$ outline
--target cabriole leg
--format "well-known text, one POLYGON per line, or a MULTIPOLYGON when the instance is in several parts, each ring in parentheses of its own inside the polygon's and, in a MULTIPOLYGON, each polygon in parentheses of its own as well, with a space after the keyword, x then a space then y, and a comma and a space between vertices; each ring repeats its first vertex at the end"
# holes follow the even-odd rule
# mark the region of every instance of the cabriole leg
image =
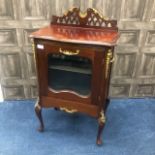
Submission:
POLYGON ((41 108, 41 107, 38 102, 35 104, 35 112, 38 118, 40 123, 40 128, 39 126, 38 131, 43 132, 44 130, 44 125, 42 117, 41 108))
POLYGON ((97 140, 96 141, 97 145, 101 145, 102 144, 102 140, 101 137, 102 133, 105 123, 105 117, 103 109, 100 113, 100 115, 98 119, 99 127, 98 126, 97 140))

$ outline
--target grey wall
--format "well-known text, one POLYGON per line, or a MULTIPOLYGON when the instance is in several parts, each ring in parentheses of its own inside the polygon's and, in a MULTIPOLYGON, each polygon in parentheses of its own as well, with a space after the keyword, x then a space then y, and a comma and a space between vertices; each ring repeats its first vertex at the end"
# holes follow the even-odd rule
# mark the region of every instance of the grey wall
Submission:
POLYGON ((0 81, 5 99, 35 98, 37 96, 36 77, 36 73, 33 55, 31 48, 31 43, 28 37, 29 33, 36 30, 41 27, 48 25, 51 15, 54 14, 61 15, 66 10, 73 6, 80 7, 84 11, 87 7, 92 7, 100 11, 105 16, 118 20, 118 24, 120 31, 120 38, 117 46, 115 50, 115 61, 113 69, 110 90, 110 96, 115 97, 132 97, 155 96, 155 0, 0 0, 0 81))

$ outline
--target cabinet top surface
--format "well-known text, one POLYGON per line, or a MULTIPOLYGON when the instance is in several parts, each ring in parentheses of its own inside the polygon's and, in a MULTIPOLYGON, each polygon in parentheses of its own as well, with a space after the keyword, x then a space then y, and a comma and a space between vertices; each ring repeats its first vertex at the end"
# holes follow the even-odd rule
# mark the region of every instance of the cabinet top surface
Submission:
POLYGON ((106 30, 91 28, 86 28, 69 26, 55 25, 52 25, 45 27, 31 34, 30 37, 35 38, 45 39, 49 40, 53 40, 63 42, 77 43, 86 44, 90 44, 103 45, 112 46, 116 45, 116 42, 118 38, 118 32, 114 30, 106 30))
POLYGON ((30 37, 34 38, 38 38, 42 39, 59 41, 62 42, 66 42, 82 44, 91 44, 100 45, 113 46, 115 45, 119 35, 118 34, 117 21, 113 20, 107 20, 94 9, 90 8, 89 7, 85 13, 81 12, 79 8, 74 8, 66 12, 63 16, 54 16, 53 15, 52 20, 50 25, 35 32, 30 35, 30 37))

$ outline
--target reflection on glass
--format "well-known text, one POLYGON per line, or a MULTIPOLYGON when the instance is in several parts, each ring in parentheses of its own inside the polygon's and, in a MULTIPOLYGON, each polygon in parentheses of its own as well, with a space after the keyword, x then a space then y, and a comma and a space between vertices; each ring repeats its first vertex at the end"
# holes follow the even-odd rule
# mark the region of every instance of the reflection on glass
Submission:
POLYGON ((48 57, 48 82, 49 88, 50 88, 56 91, 72 91, 79 94, 80 95, 84 95, 86 96, 90 94, 91 88, 92 67, 91 61, 87 58, 82 57, 78 56, 68 56, 60 54, 49 54, 48 57))

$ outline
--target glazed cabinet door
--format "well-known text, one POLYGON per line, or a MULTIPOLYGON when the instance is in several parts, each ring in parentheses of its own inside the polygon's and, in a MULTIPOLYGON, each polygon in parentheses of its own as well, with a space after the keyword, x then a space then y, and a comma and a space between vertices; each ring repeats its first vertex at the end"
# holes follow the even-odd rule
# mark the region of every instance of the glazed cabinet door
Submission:
POLYGON ((43 41, 45 42, 40 42, 36 44, 36 55, 38 67, 38 73, 39 81, 41 89, 41 95, 64 99, 67 100, 78 101, 85 104, 92 104, 96 105, 98 101, 99 90, 101 79, 101 71, 104 66, 104 52, 96 49, 97 48, 90 48, 83 45, 69 44, 61 43, 49 42, 43 41))

